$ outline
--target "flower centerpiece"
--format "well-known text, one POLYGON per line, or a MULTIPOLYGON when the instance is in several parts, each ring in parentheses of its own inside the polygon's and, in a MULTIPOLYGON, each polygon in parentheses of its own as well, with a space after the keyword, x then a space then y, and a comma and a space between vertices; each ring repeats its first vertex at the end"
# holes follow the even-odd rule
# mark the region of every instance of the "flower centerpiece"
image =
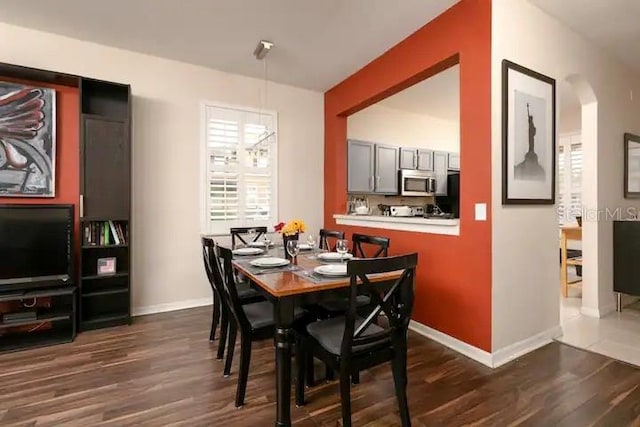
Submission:
POLYGON ((279 233, 283 234, 283 240, 285 256, 288 259, 290 259, 287 249, 287 242, 291 240, 299 240, 299 234, 304 233, 307 229, 306 223, 300 219, 294 219, 287 223, 281 222, 274 226, 274 230, 279 233))

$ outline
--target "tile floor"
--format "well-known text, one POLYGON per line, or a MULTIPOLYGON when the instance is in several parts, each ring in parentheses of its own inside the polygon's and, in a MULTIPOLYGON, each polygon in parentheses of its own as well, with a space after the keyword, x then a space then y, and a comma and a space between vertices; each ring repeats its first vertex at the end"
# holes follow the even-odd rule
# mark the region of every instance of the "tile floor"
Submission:
POLYGON ((561 298, 560 316, 563 333, 557 340, 570 345, 608 356, 621 361, 640 366, 640 301, 625 307, 621 313, 614 312, 600 319, 587 317, 580 314, 581 300, 581 289, 577 287, 570 287, 568 299, 561 298))

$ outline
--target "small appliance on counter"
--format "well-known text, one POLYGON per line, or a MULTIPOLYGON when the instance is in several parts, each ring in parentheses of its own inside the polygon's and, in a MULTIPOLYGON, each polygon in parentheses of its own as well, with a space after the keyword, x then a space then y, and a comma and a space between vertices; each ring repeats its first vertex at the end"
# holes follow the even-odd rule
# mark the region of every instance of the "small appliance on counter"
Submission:
POLYGON ((369 215, 371 212, 369 205, 368 198, 365 196, 350 196, 347 205, 347 214, 352 215, 369 215))
POLYGON ((389 206, 389 215, 393 217, 422 217, 424 214, 424 208, 421 206, 414 206, 400 205, 398 206, 389 206))

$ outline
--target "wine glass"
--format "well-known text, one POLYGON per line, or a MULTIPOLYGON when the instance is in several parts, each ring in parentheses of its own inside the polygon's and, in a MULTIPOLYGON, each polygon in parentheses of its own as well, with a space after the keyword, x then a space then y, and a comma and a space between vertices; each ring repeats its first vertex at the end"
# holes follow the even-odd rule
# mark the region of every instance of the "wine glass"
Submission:
POLYGON ((254 241, 256 233, 256 230, 252 228, 251 228, 246 231, 247 239, 247 241, 249 245, 254 241))
POLYGON ((299 251, 299 245, 298 240, 291 240, 287 241, 286 249, 288 253, 291 257, 293 261, 294 265, 296 262, 297 258, 296 258, 299 251))
POLYGON ((265 235, 263 240, 265 253, 267 256, 269 253, 269 251, 273 243, 269 238, 267 235, 265 235))
POLYGON ((310 247, 313 253, 314 251, 315 253, 315 248, 316 242, 313 234, 309 234, 307 238, 307 243, 310 247))
POLYGON ((338 239, 336 242, 336 250, 341 256, 341 262, 345 261, 344 260, 344 255, 349 252, 348 244, 348 240, 344 239, 338 239))

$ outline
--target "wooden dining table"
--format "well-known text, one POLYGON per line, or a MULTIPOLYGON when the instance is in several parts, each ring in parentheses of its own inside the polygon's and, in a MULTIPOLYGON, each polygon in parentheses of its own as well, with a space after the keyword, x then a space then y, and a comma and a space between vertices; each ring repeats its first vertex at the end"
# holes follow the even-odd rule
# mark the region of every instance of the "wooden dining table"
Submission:
MULTIPOLYGON (((271 272, 263 270, 256 272, 253 268, 248 268, 244 257, 236 257, 233 266, 241 273, 249 278, 252 286, 259 291, 274 304, 275 339, 276 383, 276 427, 291 426, 290 406, 291 402, 291 349, 293 341, 292 326, 294 319, 294 309, 298 306, 337 298, 341 293, 346 296, 350 281, 349 277, 335 277, 317 283, 312 277, 306 276, 303 272, 312 272, 315 267, 324 263, 317 259, 318 252, 310 254, 301 254, 297 256, 297 262, 294 266, 299 269, 298 274, 289 270, 275 270, 271 272)), ((373 276, 368 279, 373 283, 387 283, 402 276, 400 272, 392 272, 373 276)), ((272 256, 282 256, 282 250, 272 249, 272 256)))

